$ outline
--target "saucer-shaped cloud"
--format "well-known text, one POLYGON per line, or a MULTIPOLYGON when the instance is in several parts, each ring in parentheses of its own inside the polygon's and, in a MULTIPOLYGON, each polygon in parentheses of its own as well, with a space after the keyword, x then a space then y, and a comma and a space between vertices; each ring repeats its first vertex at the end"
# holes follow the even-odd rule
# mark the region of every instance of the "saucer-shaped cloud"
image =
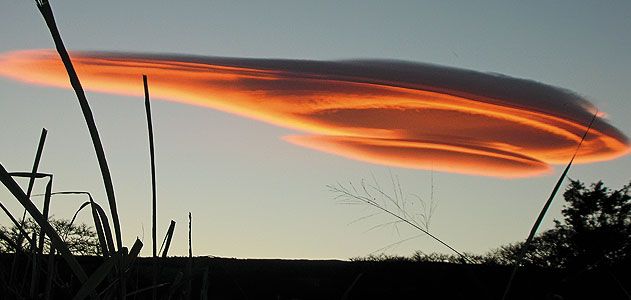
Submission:
MULTIPOLYGON (((221 110, 300 131, 305 134, 284 137, 286 142, 362 161, 393 166, 502 177, 526 177, 550 172, 551 164, 566 163, 575 150, 597 108, 572 92, 533 81, 434 65, 397 61, 373 60, 322 61, 233 58, 100 52, 75 52, 70 55, 86 90, 129 95, 142 95, 141 74, 148 74, 152 97, 221 110)), ((67 76, 56 53, 50 50, 30 50, 7 53, 0 57, 0 75, 30 83, 69 88, 67 76)), ((599 115, 579 151, 576 163, 586 163, 614 159, 629 152, 629 140, 599 115)))

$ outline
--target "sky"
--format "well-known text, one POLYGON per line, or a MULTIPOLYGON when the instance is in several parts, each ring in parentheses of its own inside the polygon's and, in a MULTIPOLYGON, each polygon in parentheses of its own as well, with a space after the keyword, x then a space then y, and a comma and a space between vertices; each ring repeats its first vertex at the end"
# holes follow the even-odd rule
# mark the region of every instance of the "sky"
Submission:
MULTIPOLYGON (((372 228, 390 221, 385 215, 357 220, 374 212, 370 207, 340 204, 326 185, 376 179, 387 192, 392 192, 391 177, 399 179, 404 195, 416 194, 426 201, 432 199, 438 203, 429 230, 458 250, 479 253, 525 238, 561 171, 563 158, 543 159, 542 171, 522 176, 480 176, 480 172, 463 172, 463 165, 425 159, 423 168, 409 168, 409 160, 398 164, 396 151, 371 160, 358 159, 357 151, 340 152, 348 142, 326 138, 337 127, 309 126, 306 118, 290 120, 277 110, 265 113, 259 107, 235 105, 232 111, 217 105, 191 105, 191 99, 205 99, 205 92, 180 86, 195 96, 188 101, 163 101, 159 83, 153 88, 157 96, 152 105, 156 148, 158 195, 158 237, 163 237, 171 218, 177 222, 171 255, 187 254, 187 213, 193 212, 193 254, 229 257, 298 258, 347 258, 366 255, 398 241, 419 234, 405 226, 372 228), (305 130, 316 138, 286 138, 305 137, 305 130)), ((631 131, 628 78, 631 74, 631 4, 621 1, 604 4, 572 1, 515 3, 495 2, 474 3, 372 2, 314 2, 280 1, 268 3, 185 1, 178 3, 147 1, 56 1, 51 4, 68 50, 132 52, 149 59, 185 57, 235 57, 239 66, 278 62, 274 67, 287 71, 287 60, 312 63, 350 69, 348 61, 361 59, 367 65, 392 67, 394 60, 407 66, 438 66, 438 71, 452 74, 455 68, 476 71, 474 78, 504 78, 506 94, 515 95, 521 79, 554 87, 547 94, 570 90, 572 96, 592 102, 611 126, 627 136, 631 131)), ((83 116, 71 90, 35 85, 0 76, 0 161, 9 171, 27 171, 31 166, 42 126, 50 130, 39 170, 55 174, 54 190, 89 190, 101 204, 106 202, 100 174, 83 116)), ((136 236, 144 241, 143 255, 150 255, 151 217, 147 133, 140 76, 137 90, 117 94, 89 91, 87 96, 95 116, 112 173, 125 244, 131 245, 136 236)), ((52 40, 33 2, 8 0, 0 13, 0 52, 53 48, 52 40)), ((567 176, 587 182, 601 180, 616 189, 630 181, 631 158, 627 155, 613 160, 574 165, 567 176)), ((385 250, 390 254, 409 255, 415 251, 448 253, 446 249, 424 235, 385 250)), ((70 217, 85 198, 58 196, 51 209, 55 217, 70 217)), ((562 198, 557 196, 543 225, 551 228, 553 218, 561 218, 562 198)), ((543 145, 559 144, 540 131, 523 137, 543 145)), ((21 215, 17 202, 1 188, 3 203, 21 215)), ((33 73, 20 75, 34 81, 47 70, 31 66, 33 73)), ((371 119, 388 118, 400 123, 400 116, 375 114, 371 119)), ((231 94, 225 89, 214 89, 212 99, 231 94)), ((384 79, 379 72, 367 72, 361 78, 384 79)), ((351 101, 331 95, 326 101, 347 104, 351 101)), ((522 136, 515 123, 501 124, 515 132, 513 136, 522 136)), ((355 138, 369 139, 375 137, 355 130, 355 138)), ((394 94, 361 89, 364 93, 390 96, 394 94)), ((554 110, 575 118, 575 110, 554 110)), ((89 214, 82 213, 79 220, 90 223, 89 214)), ((512 151, 532 158, 533 152, 512 151)), ((347 96, 359 92, 343 89, 347 96)), ((0 224, 10 223, 3 215, 0 224)), ((572 147, 563 145, 561 153, 572 147)))

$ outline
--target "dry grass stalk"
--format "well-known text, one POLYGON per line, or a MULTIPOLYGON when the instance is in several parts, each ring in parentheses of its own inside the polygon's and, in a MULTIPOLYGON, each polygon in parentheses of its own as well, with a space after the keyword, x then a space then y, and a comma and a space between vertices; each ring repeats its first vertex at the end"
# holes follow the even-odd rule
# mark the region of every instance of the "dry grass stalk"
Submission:
POLYGON ((55 21, 53 13, 48 0, 36 0, 37 6, 43 17, 50 31, 57 50, 61 58, 68 75, 71 85, 75 92, 85 119, 93 144, 101 172, 111 212, 116 237, 117 247, 120 251, 122 247, 121 229, 117 209, 113 185, 109 169, 102 144, 93 115, 81 84, 67 51, 64 45, 55 21))
MULTIPOLYGON (((36 0, 37 6, 45 21, 50 31, 56 47, 66 70, 72 87, 75 92, 88 128, 98 161, 109 205, 116 238, 117 249, 120 255, 124 255, 122 251, 124 249, 122 239, 119 217, 117 212, 117 208, 112 180, 105 154, 92 112, 84 92, 69 55, 64 45, 59 31, 56 24, 53 13, 48 0, 36 0)), ((124 276, 121 265, 118 269, 120 277, 119 292, 120 299, 125 299, 125 285, 124 276)))
MULTIPOLYGON (((99 244, 101 248, 101 252, 104 257, 110 257, 110 253, 105 235, 104 227, 102 219, 97 210, 95 206, 95 202, 91 200, 90 202, 91 206, 91 211, 95 225, 95 227, 99 241, 99 244)), ((105 214, 103 217, 106 218, 105 214)), ((112 239, 110 235, 110 240, 112 239)))
POLYGON ((523 259, 542 221, 567 174, 582 144, 589 132, 598 114, 598 110, 593 116, 586 130, 576 148, 569 162, 554 187, 550 195, 539 214, 532 228, 526 241, 523 245, 518 256, 503 294, 502 299, 503 300, 507 297, 513 282, 514 278, 523 259))
POLYGON ((168 254, 168 251, 170 246, 176 223, 173 219, 171 222, 167 232, 163 241, 163 242, 161 249, 160 249, 162 253, 161 257, 166 258, 168 254))
POLYGON ((101 254, 105 257, 109 257, 109 252, 107 248, 107 243, 105 237, 101 220, 99 215, 95 207, 93 201, 85 201, 79 208, 75 213, 69 224, 71 225, 73 224, 79 212, 83 209, 89 205, 91 206, 91 211, 94 223, 95 223, 95 228, 99 242, 99 245, 101 249, 101 254))
MULTIPOLYGON (((33 174, 37 173, 42 154, 45 141, 47 134, 47 130, 44 128, 42 128, 38 145, 31 173, 33 174)), ((27 197, 30 199, 35 180, 34 176, 29 177, 29 182, 27 190, 27 197)), ((11 281, 14 277, 15 264, 17 263, 17 255, 13 258, 13 263, 11 271, 11 281)), ((19 238, 17 243, 21 245, 24 238, 28 238, 21 230, 21 234, 19 238)), ((26 210, 24 210, 23 215, 21 221, 22 226, 24 225, 26 214, 26 210)))
MULTIPOLYGON (((49 217, 50 203, 52 194, 52 186, 53 178, 52 174, 51 174, 47 183, 44 196, 44 201, 42 213, 44 217, 45 217, 47 221, 49 217)), ((46 236, 44 231, 40 229, 39 239, 38 246, 38 254, 42 254, 43 252, 45 236, 46 236)))
MULTIPOLYGON (((43 149, 47 135, 48 131, 44 128, 42 128, 42 132, 41 132, 37 150, 32 169, 31 173, 35 174, 39 171, 38 170, 39 165, 43 151, 43 149)), ((35 180, 35 176, 34 178, 33 176, 29 178, 29 182, 27 190, 27 196, 30 198, 34 184, 35 180)), ((23 223, 25 219, 26 215, 26 209, 23 213, 23 214, 21 222, 23 223)))
MULTIPOLYGON (((43 253, 45 237, 46 235, 44 231, 40 227, 39 239, 37 247, 36 252, 33 257, 33 270, 31 278, 30 293, 29 292, 30 297, 34 298, 36 294, 39 283, 39 272, 37 272, 37 267, 38 261, 43 253)), ((43 215, 46 220, 48 220, 49 216, 50 200, 51 198, 53 178, 52 174, 47 178, 49 179, 46 186, 45 193, 45 198, 43 208, 43 215)), ((31 179, 35 179, 32 176, 31 179)))
POLYGON ((129 271, 129 269, 133 264, 140 253, 141 250, 143 246, 143 243, 137 238, 128 254, 125 258, 124 264, 126 268, 126 271, 129 271))
MULTIPOLYGON (((152 257, 154 258, 153 275, 153 285, 157 285, 157 208, 156 183, 155 161, 154 142, 151 109, 147 76, 147 75, 142 74, 145 100, 145 106, 147 122, 149 142, 151 172, 152 196, 152 257)), ((157 299, 157 291, 155 288, 152 292, 152 299, 157 299)))
POLYGON ((187 272, 186 277, 187 279, 186 296, 190 298, 192 297, 191 293, 192 275, 192 264, 193 260, 192 253, 192 217, 191 212, 189 212, 188 217, 189 221, 188 232, 188 254, 189 258, 186 271, 187 272))
POLYGON ((152 123, 151 108, 149 94, 148 84, 146 75, 143 75, 143 81, 145 100, 145 106, 148 130, 149 143, 150 155, 151 173, 152 193, 152 254, 154 258, 157 257, 157 226, 156 222, 157 216, 156 185, 155 166, 154 143, 153 128, 152 123))
MULTIPOLYGON (((341 200, 341 203, 348 204, 366 204, 377 209, 379 213, 384 213, 393 217, 395 221, 384 224, 378 225, 371 229, 396 224, 403 223, 408 225, 428 236, 446 247, 455 253, 461 258, 463 262, 472 262, 466 256, 445 242, 429 232, 429 223, 431 218, 431 214, 435 208, 433 202, 428 205, 422 204, 424 210, 421 214, 420 219, 412 217, 405 205, 404 196, 398 182, 393 179, 394 196, 391 196, 382 189, 375 180, 375 184, 367 184, 363 179, 358 189, 351 183, 349 184, 350 188, 346 187, 343 184, 327 185, 328 189, 335 194, 335 198, 341 200), (385 198, 384 203, 381 203, 376 199, 385 198)), ((374 216, 374 214, 367 217, 374 216)))

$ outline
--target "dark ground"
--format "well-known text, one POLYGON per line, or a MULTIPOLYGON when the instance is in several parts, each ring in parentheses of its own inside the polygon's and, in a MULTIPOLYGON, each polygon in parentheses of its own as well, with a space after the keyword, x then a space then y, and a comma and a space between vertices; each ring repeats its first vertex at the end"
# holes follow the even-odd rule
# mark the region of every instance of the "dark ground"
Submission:
MULTIPOLYGON (((192 264, 192 299, 199 299, 203 288, 201 283, 207 270, 207 299, 406 299, 500 299, 510 271, 508 267, 452 264, 448 263, 388 262, 355 262, 332 260, 299 260, 239 259, 195 257, 192 264)), ((628 266, 615 266, 608 268, 569 274, 564 272, 540 269, 524 268, 517 275, 510 299, 630 299, 625 293, 631 286, 631 276, 628 266), (555 298, 555 294, 564 298, 555 298)), ((189 258, 174 258, 159 259, 159 283, 167 283, 159 291, 158 295, 166 299, 170 290, 175 291, 173 298, 177 299, 187 284, 186 270, 189 258), (182 271, 183 279, 179 288, 170 289, 178 273, 182 271)), ((150 285, 153 262, 152 258, 138 258, 127 279, 128 293, 150 285)), ((79 257, 81 263, 89 274, 101 264, 103 258, 93 257, 79 257)), ((78 282, 74 282, 74 287, 59 288, 53 293, 55 299, 64 299, 72 296, 72 291, 78 289, 78 282)), ((13 255, 0 255, 3 280, 7 283, 8 269, 13 259, 13 255)), ((64 262, 58 257, 58 276, 62 281, 71 278, 64 262)), ((129 299, 145 299, 151 296, 151 291, 130 296, 129 299)), ((1 293, 0 299, 9 299, 6 293, 1 293)))

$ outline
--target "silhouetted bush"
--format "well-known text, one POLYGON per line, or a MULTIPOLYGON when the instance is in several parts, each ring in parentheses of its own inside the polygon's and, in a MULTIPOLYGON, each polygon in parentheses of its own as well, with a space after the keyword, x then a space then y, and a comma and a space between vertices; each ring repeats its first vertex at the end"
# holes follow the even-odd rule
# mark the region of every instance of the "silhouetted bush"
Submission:
MULTIPOLYGON (((70 251, 76 255, 100 255, 99 242, 96 233, 93 228, 85 224, 75 224, 66 219, 49 219, 50 223, 67 245, 70 251)), ((2 226, 0 229, 0 235, 4 235, 13 241, 13 245, 4 239, 0 239, 0 253, 16 252, 15 246, 20 247, 20 249, 29 249, 28 241, 20 237, 20 231, 14 226, 8 227, 2 226), (15 241, 23 241, 20 245, 14 245, 15 241)), ((30 219, 26 219, 24 223, 23 228, 29 235, 33 233, 39 234, 40 229, 37 223, 30 219)), ((44 245, 44 253, 48 253, 50 246, 50 241, 46 237, 44 245)))
MULTIPOLYGON (((523 263, 538 266, 569 269, 584 268, 600 264, 615 264, 628 261, 631 256, 628 251, 628 247, 631 240, 631 196, 629 192, 631 185, 627 185, 617 190, 612 190, 604 186, 602 180, 587 187, 579 180, 572 180, 564 193, 564 198, 566 202, 562 211, 563 220, 554 220, 555 227, 545 231, 535 238, 529 248, 523 263)), ((490 252, 486 256, 492 261, 502 264, 511 264, 515 262, 517 255, 524 243, 520 242, 503 246, 490 252)))
MULTIPOLYGON (((602 180, 587 187, 579 180, 571 180, 563 195, 566 202, 562 211, 563 221, 555 220, 554 228, 545 231, 534 238, 522 262, 525 265, 562 269, 584 269, 601 265, 608 265, 631 262, 631 253, 629 245, 631 244, 631 183, 617 190, 612 190, 604 186, 602 180)), ((514 265, 524 242, 518 242, 499 247, 482 255, 463 253, 469 262, 483 264, 514 265)), ((437 253, 426 254, 419 250, 408 258, 384 254, 352 259, 356 261, 384 261, 403 260, 421 262, 443 262, 458 263, 462 262, 462 258, 456 255, 437 253)))

